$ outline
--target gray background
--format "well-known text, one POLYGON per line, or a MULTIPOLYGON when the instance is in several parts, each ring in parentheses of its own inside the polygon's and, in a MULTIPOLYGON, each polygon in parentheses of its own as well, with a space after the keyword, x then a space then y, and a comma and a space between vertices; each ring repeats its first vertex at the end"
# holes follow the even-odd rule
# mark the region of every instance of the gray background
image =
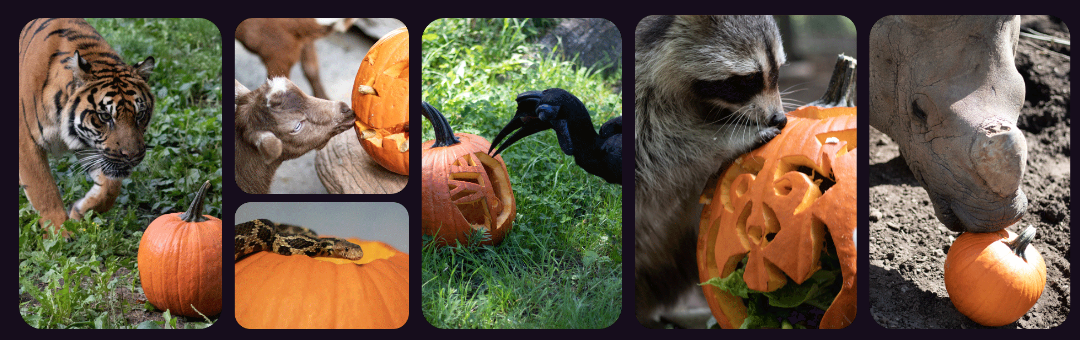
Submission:
POLYGON ((241 205, 237 210, 235 216, 236 224, 258 219, 268 219, 275 222, 293 224, 309 228, 322 235, 331 235, 344 238, 355 237, 365 240, 375 240, 384 242, 407 254, 409 253, 408 231, 409 217, 407 210, 400 204, 393 202, 251 202, 241 205))

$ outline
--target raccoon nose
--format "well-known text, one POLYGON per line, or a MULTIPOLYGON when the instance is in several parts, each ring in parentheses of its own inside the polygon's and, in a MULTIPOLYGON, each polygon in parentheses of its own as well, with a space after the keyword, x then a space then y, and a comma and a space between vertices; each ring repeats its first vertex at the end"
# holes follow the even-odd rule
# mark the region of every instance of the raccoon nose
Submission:
POLYGON ((775 112, 770 114, 767 121, 768 125, 774 127, 781 129, 785 127, 787 122, 786 115, 782 112, 775 112))

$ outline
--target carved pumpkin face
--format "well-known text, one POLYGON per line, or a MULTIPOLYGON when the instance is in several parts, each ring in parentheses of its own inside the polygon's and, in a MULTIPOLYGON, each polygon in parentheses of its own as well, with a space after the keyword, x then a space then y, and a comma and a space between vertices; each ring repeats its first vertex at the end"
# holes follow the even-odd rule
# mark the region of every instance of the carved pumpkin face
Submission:
POLYGON ((436 138, 424 143, 422 155, 422 226, 424 235, 434 236, 439 245, 472 245, 471 238, 475 235, 481 236, 479 244, 492 245, 499 244, 511 227, 517 211, 505 164, 501 156, 492 157, 487 154, 491 144, 482 137, 465 133, 455 134, 443 114, 426 102, 422 102, 422 115, 431 122, 436 138))
MULTIPOLYGON (((748 288, 762 292, 771 292, 785 285, 789 279, 799 285, 821 268, 820 258, 828 234, 836 248, 842 274, 842 288, 819 324, 823 328, 841 328, 851 323, 856 313, 856 263, 855 234, 857 223, 857 204, 856 109, 852 107, 822 109, 810 106, 788 113, 788 122, 781 134, 764 146, 740 158, 705 189, 698 248, 699 274, 702 282, 718 277, 726 277, 737 269, 745 257, 744 280, 748 288)), ((707 284, 702 286, 710 306, 719 324, 725 328, 738 328, 748 315, 743 299, 707 284)))
POLYGON ((352 106, 357 118, 355 122, 357 135, 366 152, 379 164, 389 170, 399 174, 408 175, 409 165, 408 147, 409 103, 409 34, 405 27, 392 31, 375 43, 366 55, 356 75, 352 97, 352 106))
POLYGON ((458 132, 457 137, 460 143, 442 147, 431 147, 436 141, 428 141, 423 145, 422 218, 424 235, 437 236, 439 243, 453 245, 456 241, 468 246, 470 236, 478 232, 489 234, 480 244, 494 245, 500 243, 510 229, 516 214, 516 207, 507 170, 501 156, 491 157, 486 153, 491 144, 480 136, 458 132))
POLYGON ((364 251, 364 257, 358 260, 350 260, 335 258, 316 258, 300 255, 286 256, 268 252, 258 252, 235 264, 235 318, 241 326, 251 329, 283 328, 298 329, 346 328, 381 329, 393 329, 401 327, 409 318, 409 256, 384 243, 350 238, 350 242, 360 245, 364 251))

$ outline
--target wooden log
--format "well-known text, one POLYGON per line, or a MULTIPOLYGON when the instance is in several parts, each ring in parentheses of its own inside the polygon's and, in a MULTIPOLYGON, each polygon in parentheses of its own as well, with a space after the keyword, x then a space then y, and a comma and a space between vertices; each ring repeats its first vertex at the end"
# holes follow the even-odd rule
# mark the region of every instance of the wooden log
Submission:
POLYGON ((359 142, 353 128, 332 138, 325 147, 316 152, 315 163, 316 173, 330 194, 386 194, 399 192, 407 184, 409 177, 397 174, 387 170, 370 158, 359 142))

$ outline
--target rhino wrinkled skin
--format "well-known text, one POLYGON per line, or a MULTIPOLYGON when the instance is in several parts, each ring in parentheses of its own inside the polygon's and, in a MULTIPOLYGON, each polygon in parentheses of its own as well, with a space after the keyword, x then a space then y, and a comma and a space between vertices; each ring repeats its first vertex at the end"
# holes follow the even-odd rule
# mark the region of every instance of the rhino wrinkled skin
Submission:
POLYGON ((1020 187, 1025 170, 1027 154, 1026 140, 1016 124, 1024 99, 1025 83, 1013 64, 1020 25, 1020 17, 960 16, 890 16, 877 21, 870 34, 870 124, 890 137, 897 143, 910 169, 929 194, 938 219, 952 231, 986 232, 1000 230, 1019 221, 1027 207, 1027 199, 1020 187))

